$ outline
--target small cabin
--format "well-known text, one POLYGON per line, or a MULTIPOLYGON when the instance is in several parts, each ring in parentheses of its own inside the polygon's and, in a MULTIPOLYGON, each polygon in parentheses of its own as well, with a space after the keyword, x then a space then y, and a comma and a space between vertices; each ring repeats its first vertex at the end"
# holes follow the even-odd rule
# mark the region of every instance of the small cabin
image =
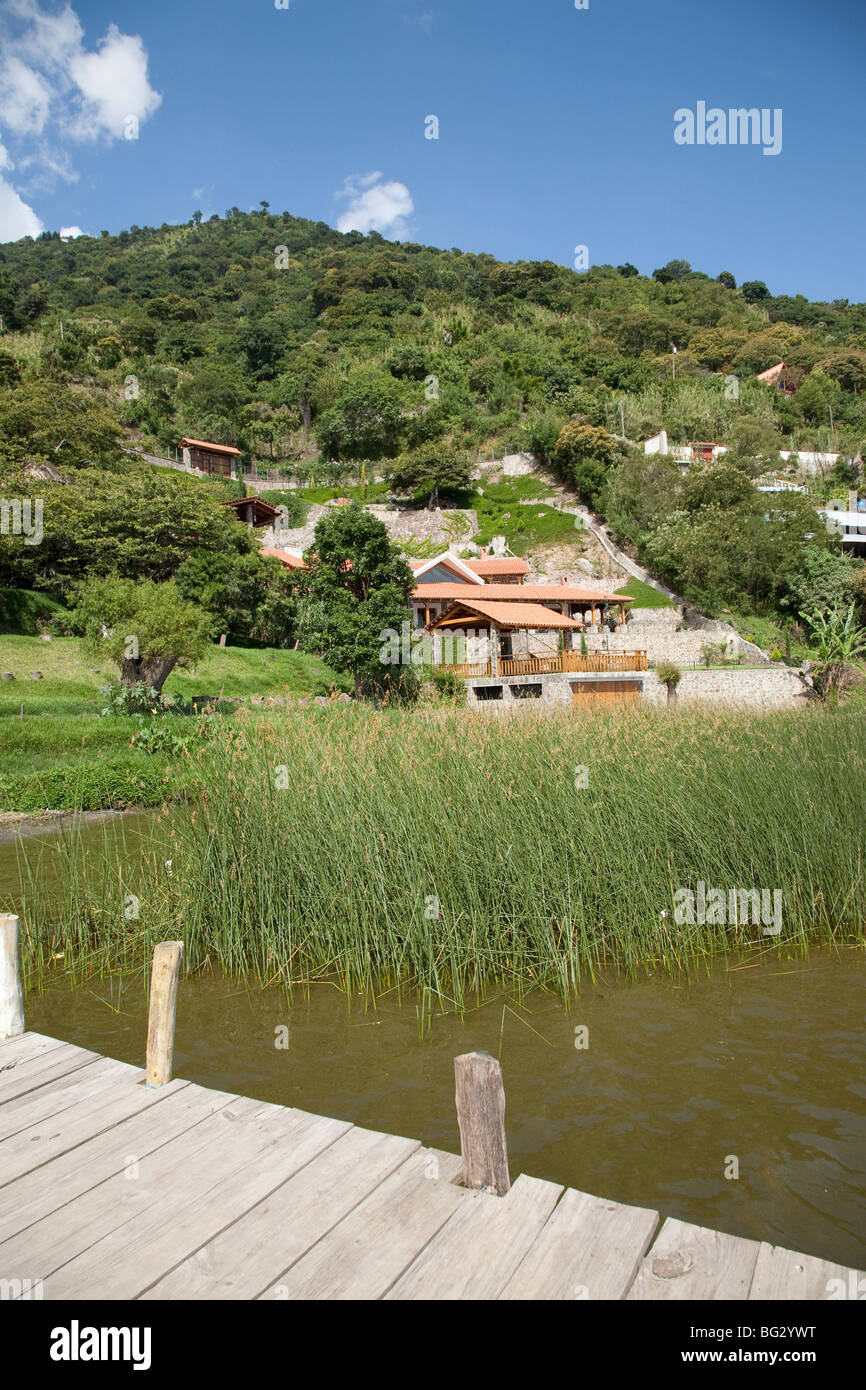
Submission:
POLYGON ((238 520, 244 523, 251 529, 261 527, 272 527, 280 514, 279 509, 256 495, 224 502, 222 505, 233 510, 238 520))
POLYGON ((183 453, 183 462, 186 467, 193 468, 207 474, 231 477, 243 469, 240 464, 241 451, 236 448, 206 441, 184 438, 180 442, 183 453))

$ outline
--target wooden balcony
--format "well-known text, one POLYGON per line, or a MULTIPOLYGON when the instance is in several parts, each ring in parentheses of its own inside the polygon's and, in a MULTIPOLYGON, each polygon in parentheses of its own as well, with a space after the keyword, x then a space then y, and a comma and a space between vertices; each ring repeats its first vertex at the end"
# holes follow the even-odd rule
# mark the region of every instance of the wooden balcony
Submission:
POLYGON ((489 660, 442 666, 438 668, 464 678, 498 675, 503 677, 523 675, 536 675, 570 673, 596 673, 642 671, 648 670, 647 652, 643 651, 620 653, 595 653, 584 656, 577 651, 563 650, 548 656, 499 657, 496 671, 489 660))

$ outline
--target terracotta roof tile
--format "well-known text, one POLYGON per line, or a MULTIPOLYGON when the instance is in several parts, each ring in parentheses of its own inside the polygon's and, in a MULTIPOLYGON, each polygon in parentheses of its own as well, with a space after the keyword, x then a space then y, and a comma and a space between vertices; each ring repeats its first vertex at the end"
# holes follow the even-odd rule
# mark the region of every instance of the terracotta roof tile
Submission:
POLYGON ((634 601, 627 595, 620 595, 561 585, 527 585, 485 584, 483 590, 478 590, 467 584, 443 582, 427 583, 421 581, 415 588, 413 596, 416 600, 439 599, 462 599, 480 592, 486 600, 492 599, 523 603, 534 601, 568 601, 584 603, 588 605, 606 602, 622 603, 634 601))
POLYGON ((183 438, 180 442, 182 447, 195 447, 202 448, 209 451, 234 455, 239 455, 242 451, 231 446, 226 446, 210 442, 187 438, 183 438))
POLYGON ((467 567, 480 576, 495 575, 524 575, 529 573, 529 566, 523 559, 512 557, 491 557, 479 559, 470 559, 463 562, 467 567))
MULTIPOLYGON (((527 629, 546 628, 551 629, 581 629, 582 623, 578 620, 566 617, 539 604, 529 603, 514 603, 480 600, 473 597, 454 604, 442 617, 455 615, 459 607, 492 620, 499 626, 527 629)), ((434 622, 430 626, 434 629, 438 623, 434 622)))
POLYGON ((294 569, 302 569, 306 568, 305 562, 300 558, 275 548, 269 547, 261 547, 259 553, 262 555, 276 558, 289 568, 294 569))

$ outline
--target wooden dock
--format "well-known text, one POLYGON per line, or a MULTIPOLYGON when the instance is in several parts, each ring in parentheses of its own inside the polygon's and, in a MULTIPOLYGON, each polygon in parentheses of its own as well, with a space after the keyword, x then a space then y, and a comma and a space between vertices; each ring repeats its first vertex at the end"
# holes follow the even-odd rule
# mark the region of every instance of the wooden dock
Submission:
POLYGON ((469 1053, 454 1064, 462 1157, 348 1123, 171 1079, 174 1008, 181 949, 177 942, 155 948, 146 1068, 142 1069, 24 1029, 23 1000, 17 966, 17 918, 0 918, 0 1298, 85 1300, 368 1299, 413 1300, 775 1300, 856 1297, 862 1274, 824 1260, 681 1222, 521 1174, 511 1186, 505 1145, 504 1096, 498 1063, 486 1054, 469 1053))
POLYGON ((411 1140, 177 1080, 149 1090, 142 1070, 40 1034, 26 1033, 0 1043, 0 1279, 13 1295, 54 1299, 827 1299, 833 1278, 849 1286, 861 1276, 822 1260, 668 1219, 660 1226, 657 1212, 609 1201, 521 1174, 504 1197, 457 1186, 462 1160, 411 1140))

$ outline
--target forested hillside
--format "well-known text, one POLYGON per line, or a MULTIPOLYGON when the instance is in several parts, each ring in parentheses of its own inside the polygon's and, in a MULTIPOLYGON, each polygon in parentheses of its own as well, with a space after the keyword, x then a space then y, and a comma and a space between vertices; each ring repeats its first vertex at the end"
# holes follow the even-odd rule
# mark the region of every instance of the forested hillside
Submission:
POLYGON ((796 446, 857 452, 866 432, 866 305, 813 304, 801 297, 774 297, 760 281, 737 286, 726 272, 714 279, 675 260, 649 280, 629 266, 600 266, 580 274, 549 262, 504 264, 491 257, 385 241, 378 235, 341 234, 322 224, 269 213, 240 214, 235 208, 222 219, 61 242, 55 233, 9 245, 0 252, 0 301, 6 350, 29 372, 60 380, 82 380, 113 395, 121 420, 164 447, 186 432, 238 445, 256 457, 292 457, 301 452, 305 424, 325 454, 375 458, 449 434, 460 447, 475 449, 493 440, 518 444, 573 416, 618 433, 623 401, 626 435, 637 440, 665 426, 672 440, 711 439, 762 445, 771 431, 796 446), (792 400, 754 384, 755 374, 785 359, 801 389, 792 400), (126 376, 138 376, 138 399, 122 400, 126 376), (726 398, 724 376, 740 378, 739 399, 726 398), (671 344, 679 348, 673 381, 671 344))
MULTIPOLYGON (((284 468, 307 482, 339 483, 384 472, 392 488, 423 503, 431 492, 465 502, 471 493, 470 470, 479 457, 525 448, 545 457, 588 503, 607 517, 620 541, 696 601, 777 612, 804 564, 803 547, 826 549, 806 498, 791 497, 771 519, 749 479, 778 462, 779 448, 833 450, 843 458, 827 486, 837 490, 852 482, 866 433, 866 306, 773 295, 759 280, 738 286, 727 271, 712 277, 675 260, 644 278, 630 265, 575 272, 550 262, 503 264, 491 257, 361 236, 267 210, 164 226, 64 241, 51 233, 0 248, 0 449, 6 494, 36 474, 56 501, 39 548, 4 544, 2 584, 63 592, 82 567, 163 581, 208 554, 241 558, 249 573, 231 581, 243 591, 260 562, 217 504, 228 488, 160 473, 121 456, 123 438, 163 453, 186 435, 237 445, 251 462, 284 468), (646 459, 634 444, 664 427, 673 443, 712 439, 731 448, 714 482, 686 479, 667 459, 646 459), (757 381, 757 373, 783 360, 796 392, 789 396, 757 381)), ((270 617, 260 631, 277 640, 270 617)))

